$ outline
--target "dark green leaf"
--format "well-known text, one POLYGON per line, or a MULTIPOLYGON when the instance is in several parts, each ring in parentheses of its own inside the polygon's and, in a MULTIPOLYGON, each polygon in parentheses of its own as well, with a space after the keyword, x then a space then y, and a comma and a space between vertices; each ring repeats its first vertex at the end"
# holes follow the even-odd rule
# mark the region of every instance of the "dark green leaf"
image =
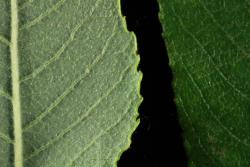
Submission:
POLYGON ((187 150, 190 166, 209 167, 250 167, 250 63, 250 2, 245 0, 159 0, 161 8, 160 18, 163 25, 164 35, 168 49, 170 62, 174 75, 174 87, 180 119, 184 132, 185 145, 187 150))

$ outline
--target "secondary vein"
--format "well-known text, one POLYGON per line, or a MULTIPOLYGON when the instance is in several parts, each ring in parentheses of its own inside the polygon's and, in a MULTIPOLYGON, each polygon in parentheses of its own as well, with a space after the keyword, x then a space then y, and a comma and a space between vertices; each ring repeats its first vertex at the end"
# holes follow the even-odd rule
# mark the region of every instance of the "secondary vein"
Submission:
POLYGON ((22 127, 21 120, 21 108, 20 93, 19 74, 19 70, 18 49, 18 11, 17 0, 11 0, 11 39, 10 52, 11 60, 12 90, 12 98, 13 114, 13 118, 14 138, 14 166, 17 167, 23 167, 23 160, 22 141, 22 130, 21 125, 22 127))

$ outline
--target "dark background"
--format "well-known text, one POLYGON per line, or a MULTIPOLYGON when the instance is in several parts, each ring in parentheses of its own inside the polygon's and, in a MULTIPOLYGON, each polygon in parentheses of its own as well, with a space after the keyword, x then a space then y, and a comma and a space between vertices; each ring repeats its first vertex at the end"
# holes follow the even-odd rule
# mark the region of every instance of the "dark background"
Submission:
POLYGON ((136 34, 138 45, 138 52, 141 58, 139 68, 143 73, 143 78, 141 88, 141 93, 144 99, 139 109, 141 123, 135 132, 132 137, 132 143, 130 149, 123 153, 118 163, 118 167, 187 167, 187 160, 183 145, 183 141, 181 135, 182 131, 179 124, 177 114, 176 107, 173 101, 174 97, 173 91, 171 85, 173 77, 172 72, 168 64, 167 50, 162 37, 162 29, 158 17, 159 6, 156 0, 121 0, 122 11, 124 16, 126 16, 127 24, 128 29, 136 34))

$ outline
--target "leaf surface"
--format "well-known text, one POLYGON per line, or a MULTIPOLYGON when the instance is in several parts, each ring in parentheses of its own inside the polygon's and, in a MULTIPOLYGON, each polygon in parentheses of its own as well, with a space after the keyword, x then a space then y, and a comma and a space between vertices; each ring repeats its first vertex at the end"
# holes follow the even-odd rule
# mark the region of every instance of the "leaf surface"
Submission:
POLYGON ((0 123, 0 167, 75 167, 114 166, 122 151, 129 146, 131 134, 138 124, 137 118, 137 109, 141 99, 139 93, 139 83, 141 79, 141 75, 137 70, 139 59, 136 53, 135 37, 127 31, 124 19, 120 12, 119 2, 115 0, 60 0, 36 1, 28 0, 10 1, 0 0, 0 123))
POLYGON ((174 81, 173 85, 176 96, 176 101, 181 124, 184 130, 184 137, 190 166, 205 167, 236 167, 250 166, 250 112, 250 40, 250 10, 249 1, 243 0, 187 0, 183 1, 179 0, 159 0, 161 8, 160 19, 162 23, 164 31, 164 37, 168 48, 170 63, 174 76, 174 81))

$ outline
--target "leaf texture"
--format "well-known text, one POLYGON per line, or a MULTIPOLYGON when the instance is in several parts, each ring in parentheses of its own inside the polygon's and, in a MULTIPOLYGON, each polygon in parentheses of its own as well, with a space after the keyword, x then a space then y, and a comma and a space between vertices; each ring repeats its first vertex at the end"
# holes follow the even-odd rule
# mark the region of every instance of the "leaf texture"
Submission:
POLYGON ((40 1, 26 0, 12 1, 0 0, 0 123, 0 167, 73 167, 116 166, 116 162, 122 151, 129 147, 131 134, 138 124, 137 117, 137 109, 142 97, 138 94, 141 75, 137 70, 139 58, 136 54, 135 36, 127 31, 124 19, 120 12, 119 2, 115 0, 56 0, 40 1), (18 103, 22 106, 18 110, 18 103))
POLYGON ((250 6, 249 1, 243 0, 187 0, 183 1, 175 0, 169 1, 159 0, 161 8, 160 17, 164 31, 164 36, 168 49, 170 61, 170 65, 174 74, 174 81, 173 85, 176 96, 175 100, 177 104, 180 121, 184 130, 184 137, 190 166, 205 167, 236 167, 250 166, 250 123, 250 78, 249 80, 250 72, 250 6))

